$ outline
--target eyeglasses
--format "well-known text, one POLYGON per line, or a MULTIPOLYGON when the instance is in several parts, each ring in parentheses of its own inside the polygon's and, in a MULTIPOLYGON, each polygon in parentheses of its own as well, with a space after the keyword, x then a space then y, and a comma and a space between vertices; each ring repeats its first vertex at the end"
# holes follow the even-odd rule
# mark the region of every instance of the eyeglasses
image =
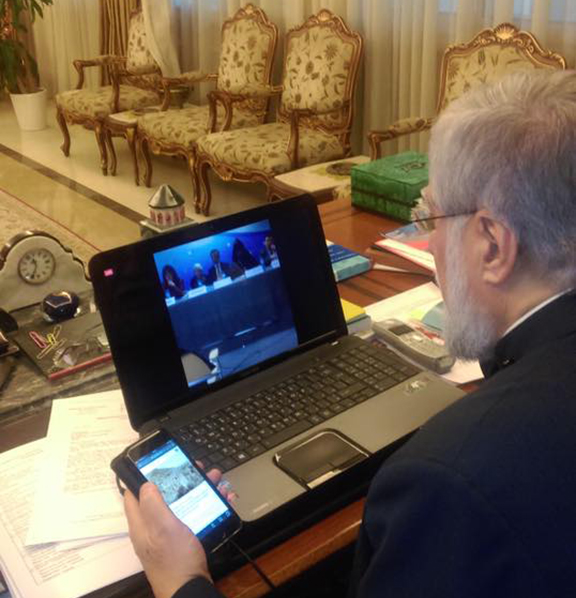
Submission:
POLYGON ((448 214, 444 214, 436 216, 430 216, 432 202, 428 196, 426 188, 421 190, 421 199, 413 209, 412 214, 416 216, 420 214, 425 214, 425 216, 413 218, 409 221, 412 223, 417 224, 417 227, 425 231, 433 230, 434 226, 434 221, 441 219, 462 216, 467 216, 472 215, 479 210, 473 210, 462 212, 448 214), (427 226, 425 223, 431 223, 427 226))
POLYGON ((447 214, 435 216, 421 218, 411 219, 409 223, 416 223, 427 222, 445 218, 449 218, 461 216, 466 216, 475 214, 479 210, 470 210, 472 211, 460 212, 462 213, 447 214))

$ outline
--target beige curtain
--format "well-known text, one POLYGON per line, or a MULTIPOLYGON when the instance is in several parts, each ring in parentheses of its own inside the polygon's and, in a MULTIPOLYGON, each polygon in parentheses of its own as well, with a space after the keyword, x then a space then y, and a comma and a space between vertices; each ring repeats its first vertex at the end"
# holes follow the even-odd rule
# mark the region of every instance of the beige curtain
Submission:
MULTIPOLYGON (((122 56, 126 55, 130 14, 140 6, 139 0, 99 0, 100 20, 100 54, 110 54, 122 56)), ((106 69, 102 69, 101 74, 101 84, 107 84, 109 81, 109 74, 106 69)))
POLYGON ((131 12, 139 7, 140 3, 139 0, 99 0, 100 8, 100 53, 105 54, 126 55, 129 20, 131 12))
MULTIPOLYGON (((77 59, 89 59, 99 55, 99 29, 97 25, 99 18, 98 0, 56 0, 52 6, 44 10, 44 18, 36 19, 33 28, 41 84, 46 87, 51 95, 75 87, 78 77, 71 61, 77 59)), ((99 69, 87 69, 87 85, 96 86, 99 82, 99 69)))

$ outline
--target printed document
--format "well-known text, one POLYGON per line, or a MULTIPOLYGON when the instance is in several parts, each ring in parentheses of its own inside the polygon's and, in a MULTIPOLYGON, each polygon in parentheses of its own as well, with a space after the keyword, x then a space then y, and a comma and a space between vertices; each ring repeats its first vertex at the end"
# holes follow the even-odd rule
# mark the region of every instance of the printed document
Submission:
POLYGON ((112 391, 97 394, 57 400, 53 401, 44 457, 38 480, 38 489, 26 545, 91 538, 128 533, 122 502, 110 464, 113 457, 138 438, 130 426, 121 391, 112 391))
POLYGON ((38 468, 42 466, 43 450, 47 442, 43 439, 0 454, 0 478, 3 482, 0 486, 0 544, 1 548, 0 567, 13 598, 76 598, 141 571, 141 566, 127 537, 96 543, 86 547, 58 552, 54 543, 26 548, 25 540, 34 501, 38 468))

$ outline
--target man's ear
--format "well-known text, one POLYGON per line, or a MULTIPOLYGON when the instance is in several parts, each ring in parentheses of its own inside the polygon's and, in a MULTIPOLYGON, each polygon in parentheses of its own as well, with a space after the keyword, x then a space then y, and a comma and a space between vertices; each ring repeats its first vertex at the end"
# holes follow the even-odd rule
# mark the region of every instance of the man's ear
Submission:
POLYGON ((518 240, 515 234, 507 224, 496 218, 487 210, 480 210, 474 215, 472 224, 477 243, 477 257, 480 261, 480 266, 482 270, 482 278, 487 284, 500 285, 510 278, 516 262, 518 251, 518 240))

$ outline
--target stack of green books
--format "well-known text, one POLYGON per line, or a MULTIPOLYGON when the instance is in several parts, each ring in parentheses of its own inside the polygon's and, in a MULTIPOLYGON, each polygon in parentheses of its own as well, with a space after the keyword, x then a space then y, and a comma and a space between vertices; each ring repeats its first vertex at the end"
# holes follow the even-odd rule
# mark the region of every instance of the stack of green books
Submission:
POLYGON ((355 166, 351 170, 352 201, 353 205, 375 211, 397 219, 407 221, 411 219, 411 210, 415 206, 423 188, 428 184, 428 159, 426 154, 410 151, 355 166))

